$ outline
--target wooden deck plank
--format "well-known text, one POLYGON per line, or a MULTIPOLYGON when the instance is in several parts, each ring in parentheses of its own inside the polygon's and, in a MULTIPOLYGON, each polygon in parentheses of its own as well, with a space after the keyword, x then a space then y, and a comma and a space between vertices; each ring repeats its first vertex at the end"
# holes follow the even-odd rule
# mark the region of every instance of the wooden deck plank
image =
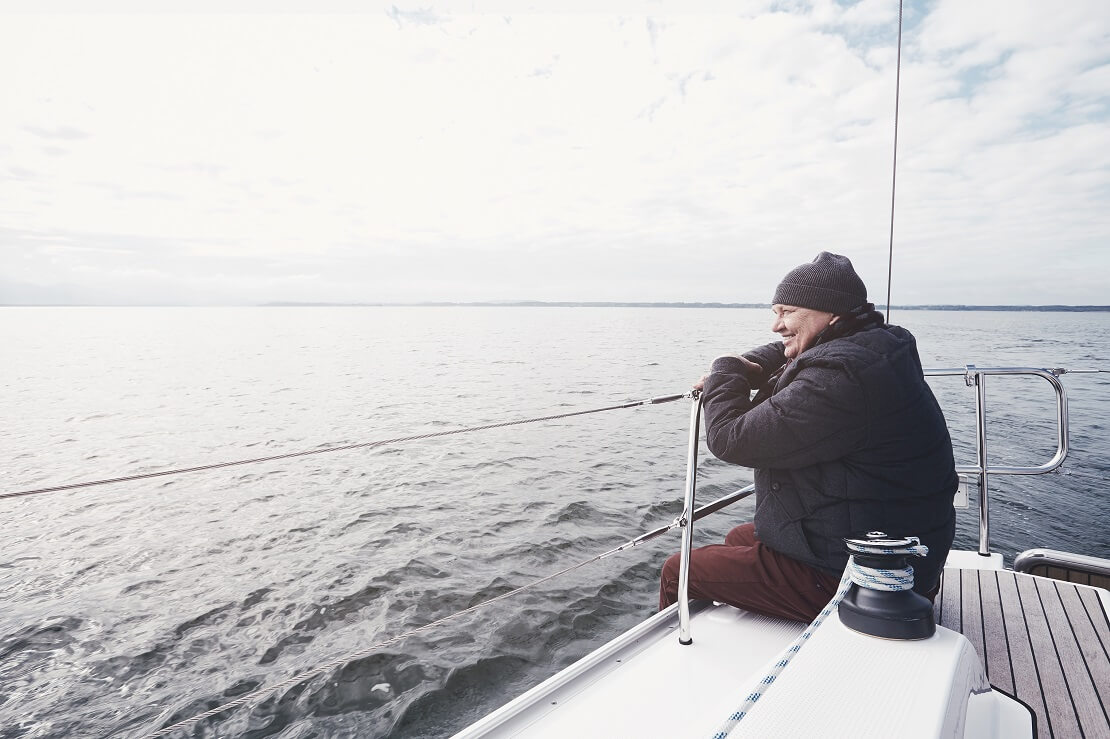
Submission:
MULTIPOLYGON (((1005 627, 1006 642, 1009 653, 1014 681, 1014 695, 1032 708, 1036 715, 1039 734, 1048 737, 1052 736, 1044 697, 1040 687, 1028 631, 1025 621, 1017 588, 1016 580, 1011 573, 998 572, 997 577, 1005 627)), ((992 634, 992 641, 1002 634, 992 634)))
POLYGON ((949 629, 962 632, 961 607, 960 601, 961 593, 961 574, 962 570, 946 568, 944 572, 944 584, 938 600, 942 600, 941 608, 943 616, 943 623, 949 629))
POLYGON ((1034 577, 1026 575, 1015 579, 1024 614, 1040 684, 1048 712, 1050 735, 1058 737, 1080 736, 1079 720, 1070 696, 1045 612, 1040 600, 1034 577))
POLYGON ((943 622, 943 612, 942 608, 943 600, 943 595, 945 588, 945 580, 947 575, 948 569, 942 570, 940 581, 940 589, 934 598, 933 607, 935 623, 940 624, 943 622))
POLYGON ((960 570, 961 616, 962 633, 969 641, 983 663, 984 671, 988 673, 989 678, 988 665, 989 659, 985 660, 984 655, 988 654, 985 644, 984 639, 979 579, 980 571, 976 570, 960 570))
MULTIPOLYGON (((1091 619, 1084 606, 1079 588, 1065 586, 1058 589, 1063 606, 1068 615, 1078 648, 1093 683, 1106 725, 1110 727, 1110 656, 1101 644, 1091 619)), ((1107 728, 1102 735, 1110 735, 1110 728, 1107 728)))
POLYGON ((1095 589, 1071 582, 1005 571, 957 570, 951 567, 944 572, 941 592, 934 607, 938 624, 964 633, 980 656, 992 685, 1025 701, 1036 715, 1040 737, 1077 737, 1110 739, 1110 620, 1095 589))
POLYGON ((1091 625, 1104 654, 1110 660, 1110 622, 1108 618, 1107 611, 1102 608, 1102 602, 1095 591, 1079 588, 1079 597, 1083 602, 1083 610, 1087 610, 1087 616, 1091 621, 1091 625))
POLYGON ((1091 577, 1089 573, 1076 570, 1069 570, 1068 573, 1067 581, 1086 585, 1090 584, 1091 577))
MULTIPOLYGON (((1057 579, 1067 581, 1069 573, 1069 570, 1061 567, 1049 566, 1044 569, 1043 575, 1048 578, 1057 579)), ((1043 573, 1035 573, 1039 575, 1043 573)))
POLYGON ((998 573, 991 571, 979 571, 979 576, 984 638, 985 642, 984 655, 986 672, 992 685, 1011 695, 1015 694, 1013 670, 1011 664, 1008 644, 1009 640, 1004 618, 998 580, 998 573))
POLYGON ((1033 580, 1041 602, 1058 659, 1061 666, 1067 692, 1085 737, 1095 737, 1099 730, 1107 730, 1107 721, 1099 695, 1096 690, 1079 646, 1071 623, 1060 596, 1060 588, 1075 590, 1069 583, 1040 579, 1033 580))
POLYGON ((1083 602, 1086 611, 1091 622, 1103 651, 1110 659, 1110 623, 1096 592, 1091 590, 1080 589, 1078 594, 1083 602))

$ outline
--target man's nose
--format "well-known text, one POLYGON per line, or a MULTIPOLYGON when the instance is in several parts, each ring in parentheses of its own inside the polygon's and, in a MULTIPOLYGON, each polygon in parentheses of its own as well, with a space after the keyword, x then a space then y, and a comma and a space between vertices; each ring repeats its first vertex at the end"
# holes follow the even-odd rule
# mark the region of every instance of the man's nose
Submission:
POLYGON ((783 328, 782 317, 776 316, 773 321, 772 328, 772 332, 777 333, 783 328))

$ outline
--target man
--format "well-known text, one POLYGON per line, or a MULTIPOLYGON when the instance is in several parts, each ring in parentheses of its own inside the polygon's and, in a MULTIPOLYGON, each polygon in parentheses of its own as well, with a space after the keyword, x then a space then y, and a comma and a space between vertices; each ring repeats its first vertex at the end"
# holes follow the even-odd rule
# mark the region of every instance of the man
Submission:
MULTIPOLYGON (((793 269, 778 286, 773 299, 773 331, 783 339, 743 355, 719 357, 701 383, 709 451, 724 461, 755 468, 756 506, 754 522, 733 529, 722 544, 698 548, 691 555, 689 597, 715 600, 756 612, 803 621, 812 620, 832 597, 847 561, 843 538, 876 530, 892 535, 917 535, 930 551, 926 558, 913 560, 916 592, 933 597, 954 535, 953 497, 958 483, 948 430, 939 406, 924 379, 914 337, 902 327, 887 325, 868 300, 865 286, 845 256, 821 252, 812 262, 793 269)), ((661 576, 660 609, 677 601, 678 554, 667 559, 661 576)))

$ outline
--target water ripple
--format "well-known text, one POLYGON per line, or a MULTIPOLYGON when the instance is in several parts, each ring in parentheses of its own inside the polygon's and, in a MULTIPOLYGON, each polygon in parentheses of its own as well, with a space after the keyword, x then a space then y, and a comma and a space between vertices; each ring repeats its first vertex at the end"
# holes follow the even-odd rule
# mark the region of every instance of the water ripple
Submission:
MULTIPOLYGON (((0 737, 138 736, 508 592, 672 520, 681 509, 689 405, 676 403, 442 438, 9 502, 0 518, 0 588, 6 605, 0 640, 0 737)), ((0 366, 0 408, 24 423, 0 429, 9 479, 19 489, 124 473, 298 450, 534 416, 668 393, 702 374, 717 344, 754 346, 767 340, 764 310, 521 311, 505 308, 486 311, 304 310, 249 310, 20 311, 20 321, 0 312, 3 345, 29 347, 0 366), (716 339, 689 339, 691 326, 716 339)), ((196 737, 441 736, 450 734, 654 612, 659 563, 678 546, 677 535, 655 540, 552 581, 198 725, 196 737)), ((1073 451, 1063 474, 1044 479, 998 479, 991 519, 995 546, 1008 557, 1032 545, 1110 555, 1110 517, 1091 500, 1110 470, 1105 452, 1110 383, 1099 376, 1069 375, 1073 451)), ((1090 366, 1110 358, 1107 315, 913 313, 907 315, 927 364, 1090 366)), ((1032 387, 993 381, 992 455, 1018 462, 1043 453, 1040 425, 1021 416, 1044 405, 1032 387)), ((963 463, 974 450, 968 390, 958 378, 935 383, 963 463)), ((750 483, 752 473, 705 455, 699 466, 699 503, 750 483)), ((696 526, 697 543, 715 541, 752 511, 751 499, 696 526)), ((976 547, 975 510, 960 512, 957 544, 976 547)))

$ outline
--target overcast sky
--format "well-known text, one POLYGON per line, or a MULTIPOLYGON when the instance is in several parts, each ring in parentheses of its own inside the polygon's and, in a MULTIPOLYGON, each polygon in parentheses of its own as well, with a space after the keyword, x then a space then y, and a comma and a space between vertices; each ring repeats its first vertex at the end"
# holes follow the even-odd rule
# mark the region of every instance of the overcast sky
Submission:
MULTIPOLYGON (((825 249, 850 255, 876 302, 885 302, 895 95, 898 0, 702 3, 695 14, 672 11, 697 4, 600 2, 584 13, 515 12, 508 2, 461 14, 439 6, 361 3, 364 13, 0 15, 0 303, 204 303, 549 300, 764 302, 787 270, 825 249)), ((1110 2, 1099 0, 977 2, 943 0, 905 5, 892 303, 1110 304, 1110 2)))

